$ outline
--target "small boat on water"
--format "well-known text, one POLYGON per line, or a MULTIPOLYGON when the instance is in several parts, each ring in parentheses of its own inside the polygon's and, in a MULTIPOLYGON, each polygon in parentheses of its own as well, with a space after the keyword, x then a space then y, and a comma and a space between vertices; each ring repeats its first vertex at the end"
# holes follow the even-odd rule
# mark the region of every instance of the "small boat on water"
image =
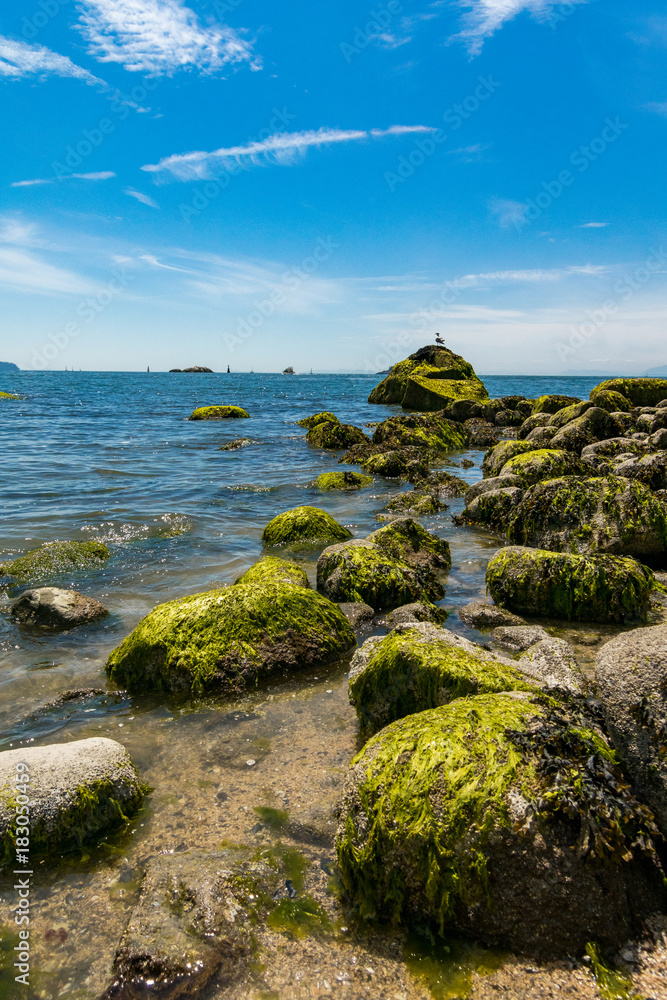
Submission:
POLYGON ((290 366, 287 367, 287 368, 283 370, 282 374, 289 375, 294 375, 295 373, 294 368, 290 366))

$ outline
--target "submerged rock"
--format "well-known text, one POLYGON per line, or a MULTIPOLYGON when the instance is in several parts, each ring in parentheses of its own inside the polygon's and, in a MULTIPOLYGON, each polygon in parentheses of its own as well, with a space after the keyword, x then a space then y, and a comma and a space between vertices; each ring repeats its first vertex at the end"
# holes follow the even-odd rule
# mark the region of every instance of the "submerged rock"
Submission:
POLYGON ((23 624, 56 630, 67 630, 97 620, 108 615, 108 610, 99 602, 76 591, 45 587, 23 592, 11 605, 11 615, 23 624))
POLYGON ((215 420, 239 418, 249 418, 249 413, 244 409, 238 406, 228 405, 215 405, 195 409, 188 419, 191 420, 215 420))
POLYGON ((409 623, 397 626, 388 637, 370 637, 355 654, 350 669, 349 696, 359 718, 361 738, 366 739, 397 719, 445 704, 455 699, 475 694, 503 691, 530 691, 535 689, 509 660, 483 649, 445 629, 429 623, 409 623))
POLYGON ((442 624, 448 616, 446 611, 428 602, 415 602, 398 607, 387 614, 380 624, 386 627, 396 628, 396 626, 421 622, 430 622, 436 624, 442 624))
POLYGON ((341 490, 357 490, 372 485, 373 481, 373 477, 349 471, 343 472, 334 472, 321 474, 316 481, 316 487, 324 491, 341 490))
POLYGON ((481 493, 466 507, 462 513, 454 518, 456 524, 482 524, 492 531, 505 532, 507 525, 514 515, 523 497, 523 490, 516 487, 509 487, 481 493))
POLYGON ((525 625, 525 620, 519 616, 515 615, 503 608, 479 601, 473 601, 458 610, 459 618, 466 624, 478 629, 484 629, 502 626, 525 625))
POLYGON ((374 609, 364 602, 343 602, 339 604, 340 611, 345 615, 352 628, 357 628, 372 621, 375 614, 374 609))
POLYGON ((244 438, 235 439, 221 446, 218 450, 223 451, 236 451, 256 443, 252 439, 243 437, 244 438))
POLYGON ((657 831, 652 813, 633 798, 603 734, 583 712, 514 693, 473 695, 396 721, 373 737, 353 761, 345 785, 336 843, 343 884, 364 918, 383 918, 410 926, 429 924, 441 935, 453 929, 491 944, 542 957, 580 955, 592 939, 613 951, 641 928, 643 917, 664 905, 665 891, 654 844, 657 831))
POLYGON ((114 980, 101 1000, 133 1000, 148 995, 171 1000, 178 997, 197 997, 216 972, 231 981, 240 978, 253 951, 253 925, 268 909, 278 880, 275 872, 265 864, 251 859, 248 851, 193 852, 160 855, 148 862, 139 900, 117 950, 114 962, 114 980))
POLYGON ((231 587, 179 599, 157 606, 111 654, 106 665, 107 674, 113 683, 133 691, 205 692, 214 691, 232 695, 240 692, 262 680, 332 662, 357 643, 348 622, 337 606, 319 594, 300 586, 288 584, 237 584, 231 587))
POLYGON ((399 494, 387 503, 385 510, 391 513, 410 515, 429 515, 447 509, 448 505, 441 501, 439 491, 434 488, 425 488, 416 485, 411 492, 399 494))
POLYGON ((311 446, 324 449, 335 450, 347 449, 356 444, 368 443, 368 439, 361 429, 349 424, 342 424, 337 421, 324 421, 316 424, 309 429, 306 436, 306 440, 311 446))
POLYGON ((310 506, 301 506, 290 510, 276 516, 265 527, 262 536, 262 540, 265 546, 274 547, 300 544, 307 544, 315 547, 345 540, 352 537, 351 532, 326 512, 318 508, 310 506))
POLYGON ((310 587, 306 571, 299 564, 273 556, 263 556, 235 581, 235 585, 260 584, 291 584, 307 588, 310 587))
POLYGON ((477 377, 472 366, 461 357, 448 349, 429 344, 392 367, 388 376, 374 388, 368 398, 368 403, 399 404, 408 409, 426 411, 437 411, 458 399, 487 400, 488 394, 483 384, 477 377))
POLYGON ((537 616, 583 621, 620 622, 645 616, 654 582, 652 572, 631 557, 588 556, 554 552, 515 546, 511 546, 500 550, 489 563, 486 576, 487 587, 494 601, 514 612, 537 616))
POLYGON ((297 422, 298 425, 309 430, 318 424, 325 422, 340 423, 337 417, 332 413, 328 411, 323 411, 298 421, 297 422))
POLYGON ((104 563, 111 555, 110 551, 103 543, 95 541, 82 542, 54 541, 43 545, 10 562, 0 565, 0 575, 14 578, 21 581, 36 581, 57 576, 75 570, 98 567, 104 563))
POLYGON ((597 655, 596 668, 597 693, 613 743, 631 777, 638 794, 654 811, 663 833, 667 837, 667 625, 636 629, 618 636, 602 646, 597 655))
POLYGON ((98 737, 71 742, 37 747, 26 747, 0 752, 0 836, 2 856, 5 862, 17 860, 14 834, 17 812, 22 813, 17 795, 25 794, 29 799, 30 853, 36 855, 56 855, 104 832, 123 826, 142 803, 145 792, 131 758, 123 746, 113 740, 98 737), (27 775, 24 794, 17 790, 17 777, 20 773, 27 775))
POLYGON ((342 602, 364 602, 378 610, 389 609, 426 598, 436 600, 444 597, 444 588, 431 572, 420 569, 403 560, 387 554, 382 548, 368 540, 355 539, 349 542, 334 545, 324 550, 317 563, 317 586, 332 600, 342 602))

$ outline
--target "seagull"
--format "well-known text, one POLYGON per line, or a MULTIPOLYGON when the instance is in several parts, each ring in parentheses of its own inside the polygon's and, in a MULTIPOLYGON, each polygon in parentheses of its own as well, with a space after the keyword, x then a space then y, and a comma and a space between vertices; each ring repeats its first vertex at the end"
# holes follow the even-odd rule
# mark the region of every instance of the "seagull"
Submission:
POLYGON ((436 333, 435 338, 437 344, 443 346, 445 345, 445 340, 440 337, 439 333, 436 333))

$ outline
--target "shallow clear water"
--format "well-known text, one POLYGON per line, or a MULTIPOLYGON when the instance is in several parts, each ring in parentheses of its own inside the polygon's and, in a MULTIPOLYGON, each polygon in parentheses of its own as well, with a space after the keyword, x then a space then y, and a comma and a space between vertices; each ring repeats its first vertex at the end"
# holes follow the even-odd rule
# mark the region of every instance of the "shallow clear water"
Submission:
MULTIPOLYGON (((50 539, 101 539, 113 552, 105 567, 49 582, 74 587, 101 600, 112 612, 107 620, 58 636, 37 636, 19 628, 8 617, 9 599, 23 588, 0 589, 0 746, 4 748, 106 735, 126 744, 145 780, 155 789, 130 833, 57 864, 42 865, 36 878, 40 909, 34 956, 35 996, 95 998, 107 983, 113 954, 137 891, 142 863, 158 850, 218 846, 222 840, 267 845, 277 833, 258 821, 256 806, 288 810, 291 823, 282 838, 302 846, 313 867, 332 864, 333 809, 347 765, 356 748, 356 718, 347 702, 345 663, 298 677, 231 705, 210 700, 198 703, 107 695, 42 711, 39 707, 71 688, 106 688, 104 664, 109 653, 152 607, 166 600, 231 582, 261 554, 261 529, 277 513, 300 504, 320 505, 362 538, 380 525, 376 517, 402 486, 379 480, 370 489, 351 494, 321 493, 311 484, 320 473, 337 467, 334 455, 310 449, 296 420, 325 408, 361 427, 400 410, 365 403, 376 376, 317 376, 20 372, 3 377, 0 389, 23 394, 21 402, 0 401, 0 563, 50 539), (208 423, 186 420, 196 405, 242 404, 251 419, 208 423), (218 450, 237 437, 250 437, 252 444, 236 451, 218 450)), ((500 544, 497 536, 453 525, 450 515, 462 509, 462 501, 450 501, 450 509, 422 522, 450 541, 453 562, 443 606, 451 609, 483 594, 486 563, 500 544)), ((586 398, 596 379, 486 378, 490 395, 564 393, 586 398)), ((481 451, 452 455, 447 468, 471 482, 480 478, 481 451), (465 456, 475 463, 467 471, 456 466, 465 456)), ((253 990, 287 989, 288 973, 273 970, 253 990)), ((397 961, 395 974, 414 997, 425 995, 397 961)), ((26 996, 6 975, 0 972, 0 997, 26 996)), ((11 893, 3 893, 2 920, 10 921, 11 893)), ((461 624, 453 612, 448 625, 481 640, 461 624)), ((345 943, 337 938, 329 951, 342 956, 345 943)), ((316 561, 305 563, 312 580, 316 561)))

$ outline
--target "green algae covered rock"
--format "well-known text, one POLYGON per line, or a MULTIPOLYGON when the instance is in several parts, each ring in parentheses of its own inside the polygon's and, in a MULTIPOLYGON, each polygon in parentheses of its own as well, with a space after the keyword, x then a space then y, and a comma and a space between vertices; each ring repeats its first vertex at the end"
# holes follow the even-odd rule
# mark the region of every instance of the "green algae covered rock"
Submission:
MULTIPOLYGON (((435 514, 442 510, 447 509, 448 505, 442 502, 437 488, 426 488, 415 486, 411 492, 401 493, 397 496, 392 498, 386 505, 385 510, 391 514, 417 516, 435 514)), ((387 519, 382 515, 378 515, 378 519, 387 519)))
POLYGON ((488 564, 486 576, 487 587, 494 601, 514 613, 581 621, 616 622, 645 617, 654 581, 652 572, 631 557, 593 556, 554 552, 511 545, 499 551, 488 564))
POLYGON ((227 405, 202 407, 195 409, 188 419, 191 420, 217 420, 239 418, 249 418, 248 412, 239 406, 227 405))
POLYGON ((329 514, 318 508, 310 506, 302 506, 290 510, 276 516, 265 527, 261 538, 265 546, 272 547, 298 545, 309 545, 315 547, 343 541, 352 537, 351 532, 340 524, 329 514))
POLYGON ((368 439, 361 429, 349 424, 341 424, 337 421, 324 421, 316 424, 309 429, 306 436, 307 443, 314 447, 333 450, 347 449, 356 444, 368 443, 368 439))
POLYGON ((500 476, 511 475, 519 476, 525 486, 557 477, 577 475, 584 475, 589 471, 587 466, 573 454, 564 450, 545 448, 541 448, 533 451, 516 455, 505 463, 500 472, 500 476))
POLYGON ((410 927, 429 925, 440 935, 455 929, 490 944, 541 957, 580 955, 590 939, 615 950, 640 927, 644 915, 661 906, 665 891, 654 844, 659 839, 652 813, 635 800, 602 733, 580 708, 562 709, 557 703, 514 693, 479 694, 398 720, 375 735, 353 760, 345 785, 335 845, 344 886, 365 919, 380 918, 410 927))
POLYGON ((484 492, 475 497, 454 520, 456 524, 483 524, 491 531, 504 533, 523 497, 523 490, 515 486, 510 486, 484 492))
POLYGON ((554 414, 566 407, 576 404, 580 402, 580 398, 561 395, 544 395, 534 400, 532 410, 533 414, 542 413, 554 414))
POLYGON ((620 430, 619 426, 610 413, 600 407, 592 407, 583 414, 560 428, 551 440, 551 446, 555 448, 569 450, 581 453, 584 447, 592 443, 617 436, 620 430))
POLYGON ((448 349, 429 344, 392 367, 390 374, 372 391, 368 399, 368 403, 399 404, 408 409, 427 411, 439 411, 454 401, 463 399, 476 401, 488 399, 488 394, 483 384, 477 377, 472 366, 461 357, 448 349))
POLYGON ((77 570, 99 567, 110 557, 111 553, 103 543, 96 541, 81 542, 75 541, 54 541, 43 545, 10 562, 0 565, 0 575, 12 577, 20 581, 36 581, 54 577, 77 570))
POLYGON ((559 428, 564 426, 571 421, 581 416, 595 404, 589 401, 582 401, 565 407, 549 417, 549 426, 559 428))
POLYGON ((487 451, 482 462, 482 471, 484 479, 497 477, 507 462, 515 456, 536 450, 535 445, 529 441, 515 440, 501 442, 487 451))
POLYGON ((451 567, 451 556, 448 542, 426 529, 410 517, 403 517, 395 520, 390 524, 370 534, 367 540, 375 544, 388 555, 398 560, 403 560, 416 566, 429 568, 441 572, 448 572, 451 567))
POLYGON ((359 718, 361 738, 367 739, 388 724, 407 715, 433 708, 468 695, 504 691, 535 691, 535 687, 509 661, 431 623, 412 623, 398 626, 388 637, 370 637, 355 654, 350 669, 349 696, 359 718))
POLYGON ((633 556, 649 563, 662 560, 667 552, 667 510, 644 484, 618 476, 584 478, 556 478, 536 485, 525 493, 510 522, 507 534, 511 543, 560 552, 633 556))
POLYGON ((235 584, 291 584, 307 588, 310 587, 306 571, 296 563, 273 556, 263 556, 235 581, 235 584))
POLYGON ((0 391, 0 399, 18 400, 21 398, 17 395, 0 391))
POLYGON ((213 692, 235 695, 265 679, 333 661, 341 656, 357 642, 346 618, 334 603, 304 587, 288 584, 237 584, 232 587, 178 599, 156 607, 110 655, 105 669, 112 683, 132 691, 213 692))
POLYGON ((298 425, 309 430, 313 427, 320 423, 327 422, 336 423, 340 422, 334 414, 328 411, 323 411, 297 421, 298 425))
POLYGON ((537 429, 546 427, 551 421, 551 414, 541 412, 533 414, 525 419, 519 428, 518 432, 518 438, 522 440, 526 439, 530 433, 537 429))
POLYGON ((388 554, 379 546, 368 540, 356 539, 350 542, 334 545, 324 550, 317 563, 317 586, 332 600, 340 602, 363 602, 378 610, 390 609, 424 599, 437 600, 444 597, 444 588, 431 571, 422 569, 388 554))
POLYGON ((439 414, 411 414, 388 418, 377 427, 373 436, 373 443, 389 449, 412 447, 425 448, 438 454, 463 449, 466 444, 466 431, 461 426, 439 414))
POLYGON ((343 490, 360 490, 373 484, 373 477, 349 471, 344 472, 334 472, 321 474, 316 481, 316 487, 324 491, 343 490))
POLYGON ((655 406, 667 398, 667 379, 655 378, 616 378, 603 381, 591 391, 590 398, 595 401, 595 397, 602 392, 609 392, 618 393, 631 403, 632 407, 641 406, 655 406))
POLYGON ((633 407, 632 402, 619 392, 610 390, 600 389, 599 387, 591 392, 590 396, 592 404, 606 410, 611 413, 620 412, 630 412, 633 407))
POLYGON ((3 863, 11 862, 16 867, 15 831, 17 812, 22 813, 20 792, 17 788, 17 775, 27 775, 30 823, 30 855, 59 855, 65 850, 82 846, 85 841, 126 824, 142 803, 145 791, 132 760, 124 747, 114 740, 97 737, 67 743, 37 747, 26 747, 0 752, 0 853, 3 863))
POLYGON ((373 475, 378 475, 387 478, 402 478, 407 476, 409 460, 400 450, 392 450, 371 455, 361 461, 361 467, 364 471, 373 475))

